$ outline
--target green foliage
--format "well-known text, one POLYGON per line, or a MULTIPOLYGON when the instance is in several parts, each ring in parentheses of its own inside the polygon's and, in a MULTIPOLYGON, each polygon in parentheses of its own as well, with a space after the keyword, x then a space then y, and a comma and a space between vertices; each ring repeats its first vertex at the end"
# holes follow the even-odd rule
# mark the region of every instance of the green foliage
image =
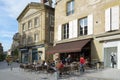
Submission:
POLYGON ((0 54, 0 61, 1 61, 5 60, 6 56, 6 54, 0 54))
POLYGON ((13 60, 14 60, 18 59, 19 53, 17 48, 13 51, 12 52, 13 60))
POLYGON ((18 49, 15 49, 13 52, 13 56, 18 56, 18 49))

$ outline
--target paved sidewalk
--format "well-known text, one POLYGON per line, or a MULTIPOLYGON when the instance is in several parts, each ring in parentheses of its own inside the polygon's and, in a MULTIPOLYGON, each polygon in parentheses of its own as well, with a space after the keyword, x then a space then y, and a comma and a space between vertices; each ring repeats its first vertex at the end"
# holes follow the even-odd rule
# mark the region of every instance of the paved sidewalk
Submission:
POLYGON ((120 80, 120 70, 119 69, 105 68, 107 69, 99 70, 86 70, 85 73, 81 74, 73 75, 65 79, 62 80, 120 80))
POLYGON ((89 77, 95 78, 93 77, 98 78, 100 78, 110 80, 120 80, 120 69, 106 68, 107 69, 99 70, 94 72, 90 71, 87 71, 89 72, 84 75, 84 76, 89 77))
MULTIPOLYGON (((55 75, 53 74, 42 73, 41 71, 41 73, 37 73, 33 72, 25 71, 19 68, 13 68, 12 72, 10 69, 8 69, 0 70, 0 80, 55 80, 55 75)), ((69 75, 59 79, 57 80, 113 80, 111 79, 107 79, 99 78, 88 76, 86 76, 86 73, 82 75, 76 74, 78 75, 70 75, 72 76, 69 75)))
MULTIPOLYGON (((19 68, 19 64, 15 63, 13 65, 13 69, 12 71, 8 65, 7 67, 7 63, 3 62, 0 62, 0 80, 56 80, 55 78, 55 74, 48 74, 44 72, 40 72, 40 73, 32 71, 29 71, 22 69, 19 68)), ((66 75, 64 76, 59 79, 60 80, 120 80, 120 70, 118 69, 106 68, 108 69, 98 70, 86 70, 85 73, 81 74, 78 72, 74 73, 76 74, 66 75)))

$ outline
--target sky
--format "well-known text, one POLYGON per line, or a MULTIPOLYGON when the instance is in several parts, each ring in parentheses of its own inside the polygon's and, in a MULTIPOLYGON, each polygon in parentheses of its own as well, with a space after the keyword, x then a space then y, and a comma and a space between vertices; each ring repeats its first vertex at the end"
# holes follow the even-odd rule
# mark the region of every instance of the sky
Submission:
POLYGON ((11 47, 12 41, 13 41, 12 39, 14 34, 18 32, 18 25, 17 18, 23 10, 27 5, 28 3, 33 2, 40 2, 40 0, 0 0, 0 44, 1 42, 4 50, 5 51, 6 51, 10 49, 11 47))

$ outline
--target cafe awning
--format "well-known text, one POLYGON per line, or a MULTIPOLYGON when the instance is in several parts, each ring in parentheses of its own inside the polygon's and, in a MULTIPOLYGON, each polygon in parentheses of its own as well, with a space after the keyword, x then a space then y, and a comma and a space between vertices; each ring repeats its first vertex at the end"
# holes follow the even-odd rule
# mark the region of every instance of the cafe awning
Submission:
POLYGON ((73 42, 62 43, 58 44, 55 46, 47 50, 48 55, 49 54, 58 53, 62 53, 75 52, 81 51, 82 48, 89 42, 90 42, 91 39, 83 39, 85 40, 71 41, 73 42))

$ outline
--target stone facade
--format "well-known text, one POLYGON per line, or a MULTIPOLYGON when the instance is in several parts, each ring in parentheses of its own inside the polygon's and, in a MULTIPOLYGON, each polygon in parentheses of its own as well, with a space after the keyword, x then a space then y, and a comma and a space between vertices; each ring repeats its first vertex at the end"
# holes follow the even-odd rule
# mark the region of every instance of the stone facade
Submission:
MULTIPOLYGON (((116 59, 117 64, 116 65, 115 64, 116 68, 120 68, 120 50, 119 52, 120 45, 119 47, 120 41, 120 29, 119 31, 120 25, 120 11, 119 13, 120 7, 120 1, 118 0, 57 0, 57 3, 55 9, 55 30, 54 45, 58 44, 63 43, 74 41, 87 39, 92 38, 92 40, 90 44, 91 46, 90 51, 91 57, 91 61, 96 60, 104 62, 105 67, 111 67, 111 63, 110 59, 111 53, 114 53, 117 57, 117 61, 116 59), (79 37, 79 25, 77 25, 82 23, 79 23, 79 20, 83 19, 86 18, 87 18, 87 35, 81 35, 79 37), (63 25, 65 24, 68 23, 69 25, 69 38, 65 39, 62 39, 63 35, 60 34, 63 34, 62 29, 63 25), (68 4, 72 1, 74 1, 75 2, 70 4, 70 5, 73 4, 74 8, 73 14, 67 15, 68 4), (111 50, 113 51, 110 51, 111 50)), ((82 24, 82 26, 83 25, 86 23, 82 24)))
POLYGON ((31 3, 26 6, 26 7, 18 17, 17 20, 18 20, 19 28, 19 33, 21 38, 20 39, 19 46, 20 52, 19 50, 20 54, 21 60, 23 62, 31 62, 35 61, 44 60, 48 59, 47 54, 45 53, 47 49, 51 46, 52 46, 53 42, 54 21, 54 10, 53 8, 42 3, 37 3, 31 2, 31 3))

